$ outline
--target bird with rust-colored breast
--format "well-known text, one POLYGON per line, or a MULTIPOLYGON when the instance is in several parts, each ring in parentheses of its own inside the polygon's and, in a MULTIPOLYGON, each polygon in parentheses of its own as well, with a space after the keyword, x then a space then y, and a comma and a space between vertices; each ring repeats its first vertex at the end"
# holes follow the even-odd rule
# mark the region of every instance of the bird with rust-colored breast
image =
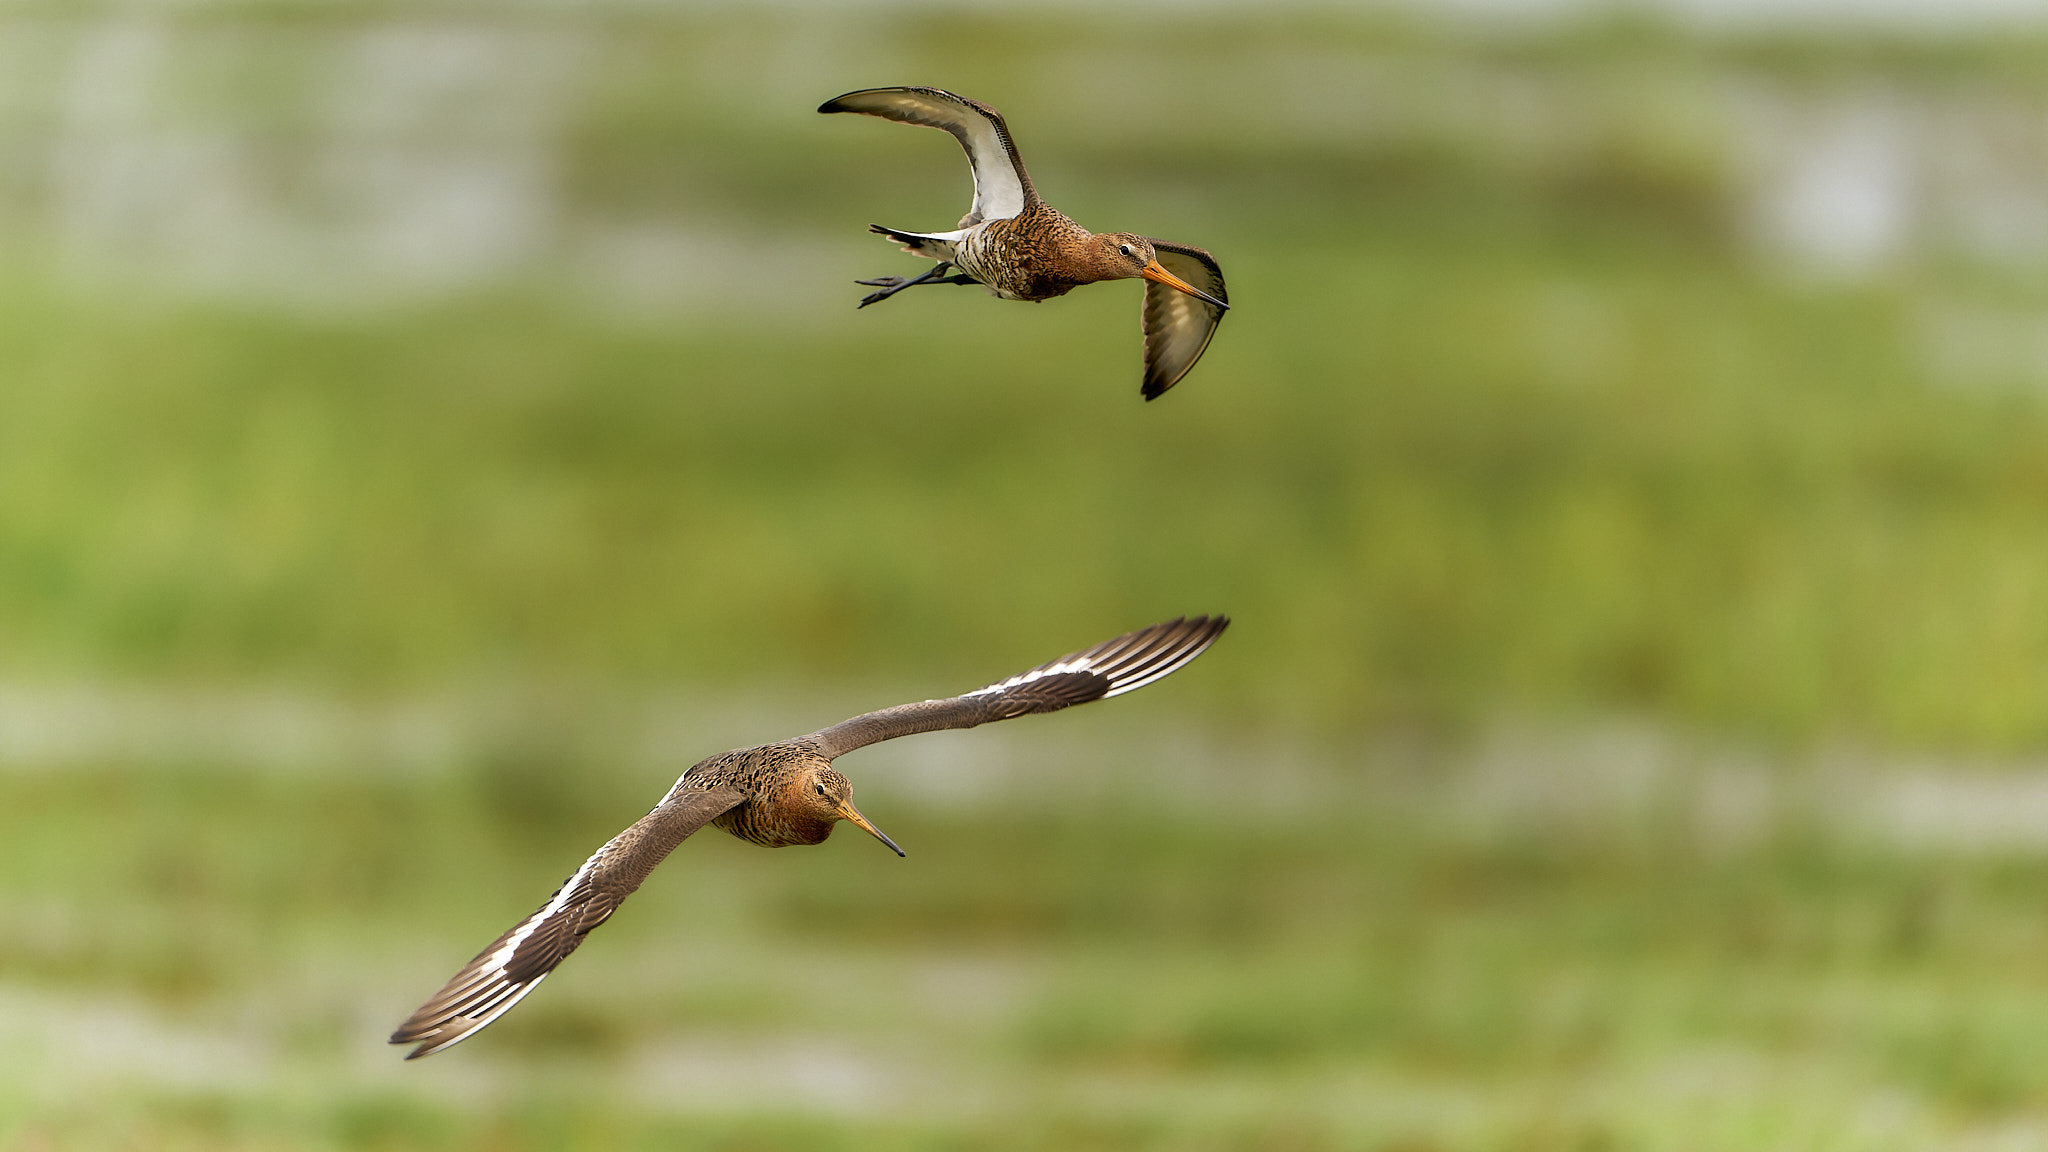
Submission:
POLYGON ((391 1043, 417 1045, 407 1059, 438 1053, 490 1024, 525 997, 619 907, 678 844, 708 823, 757 845, 775 847, 822 844, 839 820, 851 821, 902 857, 903 851, 853 806, 850 782, 832 766, 836 757, 880 741, 929 731, 963 728, 1118 696, 1168 676, 1204 652, 1229 624, 1222 616, 1196 616, 1157 624, 1075 652, 976 691, 869 712, 805 736, 716 755, 689 768, 651 811, 592 854, 543 905, 474 957, 390 1036, 391 1043))
POLYGON ((1221 267, 1204 249, 1131 233, 1093 233, 1045 203, 1036 192, 1001 114, 992 107, 938 88, 894 87, 853 91, 822 104, 820 113, 856 113, 942 129, 958 139, 969 159, 975 186, 971 208, 951 232, 912 232, 872 224, 870 230, 899 242, 906 251, 939 262, 918 277, 885 277, 857 282, 880 289, 861 300, 861 308, 925 284, 982 284, 998 298, 1036 302, 1060 296, 1083 284, 1138 277, 1148 281, 1142 313, 1145 371, 1141 391, 1146 400, 1156 399, 1186 375, 1206 349, 1228 304, 1221 267))

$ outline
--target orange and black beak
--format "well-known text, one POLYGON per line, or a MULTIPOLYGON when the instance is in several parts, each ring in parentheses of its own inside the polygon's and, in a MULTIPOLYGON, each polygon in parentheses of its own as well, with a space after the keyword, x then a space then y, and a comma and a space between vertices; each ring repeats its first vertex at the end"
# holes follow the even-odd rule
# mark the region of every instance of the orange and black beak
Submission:
POLYGON ((838 812, 841 818, 851 821, 877 839, 901 857, 906 857, 906 853, 896 843, 864 817, 852 804, 850 800, 840 801, 838 812))
POLYGON ((1228 310, 1229 304, 1203 292, 1169 272, 1155 259, 1147 264, 1140 275, 1146 280, 1166 285, 1210 303, 1220 309, 1228 310))

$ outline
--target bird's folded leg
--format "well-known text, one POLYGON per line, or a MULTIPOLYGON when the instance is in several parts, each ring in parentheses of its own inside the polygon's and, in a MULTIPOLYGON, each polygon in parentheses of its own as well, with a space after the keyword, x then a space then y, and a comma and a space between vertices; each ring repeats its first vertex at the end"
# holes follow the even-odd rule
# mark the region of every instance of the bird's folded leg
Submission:
POLYGON ((941 261, 925 273, 916 278, 892 277, 858 280, 858 284, 877 287, 882 290, 865 296, 857 307, 862 308, 889 298, 902 290, 922 284, 972 284, 980 282, 964 274, 949 276, 944 275, 952 266, 950 262, 941 261))

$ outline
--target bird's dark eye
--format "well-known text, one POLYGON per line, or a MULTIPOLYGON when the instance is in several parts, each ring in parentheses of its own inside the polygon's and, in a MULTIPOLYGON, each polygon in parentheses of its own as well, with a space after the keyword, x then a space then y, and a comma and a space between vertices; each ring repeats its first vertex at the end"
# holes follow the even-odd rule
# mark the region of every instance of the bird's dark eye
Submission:
POLYGON ((1127 244, 1120 246, 1121 253, 1127 256, 1134 255, 1132 246, 1127 244))
POLYGON ((826 790, 821 783, 814 785, 816 793, 821 796, 825 796, 826 790))

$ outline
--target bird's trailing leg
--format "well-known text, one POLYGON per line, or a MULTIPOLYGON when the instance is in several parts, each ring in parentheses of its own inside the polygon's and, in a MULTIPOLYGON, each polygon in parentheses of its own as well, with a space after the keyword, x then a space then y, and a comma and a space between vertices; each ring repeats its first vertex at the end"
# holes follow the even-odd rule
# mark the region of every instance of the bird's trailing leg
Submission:
POLYGON ((857 280, 858 284, 877 287, 881 290, 865 296, 857 307, 862 308, 889 298, 904 289, 922 284, 974 284, 980 282, 964 274, 949 276, 944 275, 953 265, 948 261, 941 261, 925 273, 915 278, 891 277, 857 280))

